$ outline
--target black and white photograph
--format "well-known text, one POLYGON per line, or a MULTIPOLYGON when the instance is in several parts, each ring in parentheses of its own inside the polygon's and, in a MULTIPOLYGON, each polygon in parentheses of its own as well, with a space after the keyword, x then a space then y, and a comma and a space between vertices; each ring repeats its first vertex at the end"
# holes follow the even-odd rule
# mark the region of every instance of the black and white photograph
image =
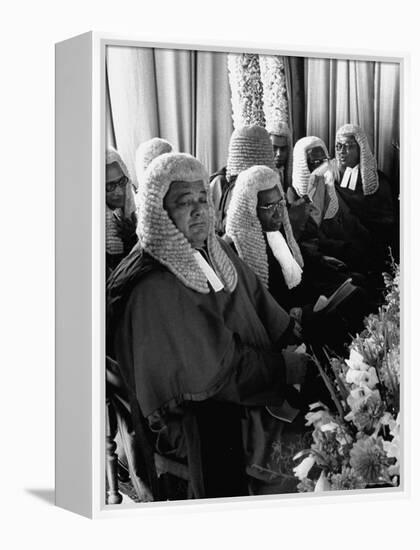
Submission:
POLYGON ((2 84, 0 88, 2 171, 2 397, 2 549, 198 550, 323 550, 332 544, 343 550, 411 550, 418 540, 420 411, 418 353, 420 187, 417 182, 420 133, 420 48, 417 11, 413 2, 320 0, 316 2, 161 0, 157 2, 90 0, 17 0, 3 6, 1 42, 2 84))
POLYGON ((354 492, 399 492, 405 483, 400 435, 403 423, 400 386, 400 245, 401 61, 378 56, 286 54, 282 52, 232 51, 107 45, 105 58, 106 148, 104 160, 106 280, 106 458, 105 501, 109 505, 271 495, 329 494, 344 497, 354 492))

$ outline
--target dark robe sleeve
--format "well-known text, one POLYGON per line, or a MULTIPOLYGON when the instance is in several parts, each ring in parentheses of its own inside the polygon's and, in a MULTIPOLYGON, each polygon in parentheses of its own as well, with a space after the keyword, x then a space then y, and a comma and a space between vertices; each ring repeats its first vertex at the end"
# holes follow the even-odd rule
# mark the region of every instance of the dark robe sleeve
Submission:
POLYGON ((319 234, 319 247, 321 252, 326 255, 335 257, 348 265, 350 269, 360 270, 365 271, 371 267, 374 246, 371 235, 367 229, 361 223, 347 208, 345 215, 340 209, 334 218, 322 222, 319 234))
POLYGON ((241 281, 245 286, 247 291, 254 303, 255 308, 270 338, 272 344, 276 349, 280 349, 291 343, 292 335, 291 335, 294 323, 287 312, 280 306, 271 294, 268 289, 266 289, 257 276, 247 264, 241 260, 234 250, 234 248, 223 241, 220 241, 224 249, 232 260, 236 267, 241 281))
POLYGON ((290 222, 294 236, 299 241, 305 230, 305 228, 310 212, 310 204, 303 198, 298 196, 293 187, 289 187, 286 193, 288 209, 288 213, 290 222))
POLYGON ((372 224, 372 229, 378 228, 377 229, 392 225, 395 221, 394 210, 391 193, 390 183, 386 177, 382 172, 378 171, 379 185, 378 190, 372 195, 365 197, 367 201, 368 206, 367 210, 368 224, 372 224))
POLYGON ((235 348, 232 360, 232 371, 222 387, 214 397, 219 400, 250 406, 280 405, 284 401, 287 390, 285 368, 285 363, 282 353, 255 349, 242 343, 237 335, 234 335, 235 343, 235 348))
POLYGON ((323 221, 321 225, 320 248, 325 254, 337 257, 346 263, 352 270, 364 272, 372 270, 380 272, 383 268, 383 263, 387 253, 387 248, 392 241, 395 230, 393 207, 389 184, 383 173, 378 171, 379 187, 373 195, 363 195, 360 176, 358 182, 358 191, 354 193, 336 186, 340 207, 338 214, 332 219, 323 221))
POLYGON ((379 188, 375 194, 367 197, 367 213, 368 217, 367 226, 374 240, 380 254, 386 262, 389 258, 389 246, 394 252, 398 247, 398 229, 396 221, 397 216, 397 212, 392 200, 391 190, 389 181, 383 173, 378 170, 379 182, 379 188))
MULTIPOLYGON (((285 365, 281 353, 268 350, 256 349, 242 341, 240 335, 234 333, 226 325, 223 318, 216 310, 210 311, 191 300, 173 275, 167 272, 157 272, 145 277, 132 293, 127 307, 125 329, 128 333, 129 358, 134 367, 134 376, 137 398, 146 417, 162 406, 176 404, 186 400, 202 400, 215 396, 227 383, 234 389, 226 394, 226 399, 236 402, 252 403, 252 395, 261 393, 268 387, 276 387, 278 392, 284 391, 286 380, 285 365)), ((263 294, 258 300, 261 307, 268 306, 267 296, 263 294)), ((278 316, 287 315, 275 304, 278 316)))

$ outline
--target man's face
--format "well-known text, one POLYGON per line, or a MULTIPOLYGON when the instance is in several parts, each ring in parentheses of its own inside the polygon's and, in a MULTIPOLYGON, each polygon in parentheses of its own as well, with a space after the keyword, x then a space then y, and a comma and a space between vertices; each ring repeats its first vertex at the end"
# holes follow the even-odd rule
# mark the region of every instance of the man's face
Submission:
POLYGON ((337 136, 335 147, 336 153, 336 158, 338 162, 339 168, 343 171, 346 167, 352 168, 357 165, 360 161, 360 148, 353 135, 349 134, 337 136))
POLYGON ((187 239, 193 248, 199 248, 203 247, 207 238, 209 229, 209 209, 206 192, 203 181, 188 182, 182 181, 177 181, 172 183, 164 198, 163 205, 169 216, 175 225, 183 234, 187 239))
POLYGON ((284 200, 281 196, 280 190, 276 185, 272 188, 258 192, 257 212, 257 216, 261 224, 262 230, 266 232, 269 231, 277 231, 280 229, 282 222, 281 207, 284 200))
POLYGON ((308 168, 311 173, 317 168, 321 165, 327 160, 327 156, 322 147, 318 146, 307 150, 307 162, 308 168))
POLYGON ((123 173, 118 163, 114 161, 113 163, 106 165, 106 202, 109 208, 114 209, 119 208, 123 208, 125 203, 126 187, 128 182, 128 178, 123 173))
POLYGON ((275 163, 276 168, 278 169, 285 165, 287 161, 289 153, 289 147, 287 142, 287 138, 283 136, 279 136, 271 134, 270 137, 273 146, 273 150, 275 163))

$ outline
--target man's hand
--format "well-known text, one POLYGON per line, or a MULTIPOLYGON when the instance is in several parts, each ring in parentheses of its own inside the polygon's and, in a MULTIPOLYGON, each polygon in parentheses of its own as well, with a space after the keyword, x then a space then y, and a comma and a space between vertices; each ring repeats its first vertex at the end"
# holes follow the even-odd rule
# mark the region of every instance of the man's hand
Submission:
POLYGON ((119 237, 124 241, 129 241, 133 236, 136 232, 136 228, 137 222, 136 214, 133 212, 129 218, 124 217, 120 218, 116 218, 116 224, 119 237))
POLYGON ((119 236, 123 242, 124 249, 124 253, 128 254, 132 248, 136 243, 138 239, 136 232, 137 222, 137 217, 134 211, 129 218, 124 217, 116 219, 117 231, 119 236))
POLYGON ((294 235, 298 238, 303 231, 307 220, 309 216, 311 208, 311 204, 303 197, 302 197, 291 203, 288 212, 290 221, 294 235))

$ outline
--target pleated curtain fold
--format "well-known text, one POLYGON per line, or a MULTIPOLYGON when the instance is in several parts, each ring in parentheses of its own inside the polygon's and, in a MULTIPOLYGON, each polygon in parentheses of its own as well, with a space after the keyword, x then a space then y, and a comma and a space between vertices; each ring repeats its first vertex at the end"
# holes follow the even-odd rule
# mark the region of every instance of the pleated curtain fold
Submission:
POLYGON ((107 51, 107 67, 109 98, 108 129, 108 141, 114 135, 114 143, 126 163, 135 183, 135 154, 139 144, 153 137, 160 137, 168 140, 176 151, 186 152, 198 157, 211 173, 225 164, 228 144, 232 128, 230 101, 230 92, 226 67, 226 54, 164 49, 116 47, 109 47, 107 51))
MULTIPOLYGON (((135 152, 141 142, 157 136, 169 140, 176 150, 193 154, 202 161, 211 173, 225 165, 229 140, 233 128, 231 94, 228 72, 227 54, 223 53, 152 48, 132 48, 119 46, 107 48, 107 141, 118 148, 135 181, 135 152)), ((400 99, 399 80, 399 65, 395 63, 365 61, 285 57, 284 62, 289 108, 289 122, 293 131, 294 142, 305 135, 314 135, 323 139, 333 157, 336 130, 344 123, 358 123, 366 132, 380 169, 392 178, 398 172, 400 99)))
POLYGON ((333 157, 336 130, 345 123, 359 124, 366 133, 372 150, 377 159, 379 168, 389 176, 393 175, 395 160, 395 145, 399 144, 399 65, 394 63, 344 60, 320 59, 306 58, 305 62, 306 116, 306 127, 307 135, 314 135, 323 139, 333 157))

